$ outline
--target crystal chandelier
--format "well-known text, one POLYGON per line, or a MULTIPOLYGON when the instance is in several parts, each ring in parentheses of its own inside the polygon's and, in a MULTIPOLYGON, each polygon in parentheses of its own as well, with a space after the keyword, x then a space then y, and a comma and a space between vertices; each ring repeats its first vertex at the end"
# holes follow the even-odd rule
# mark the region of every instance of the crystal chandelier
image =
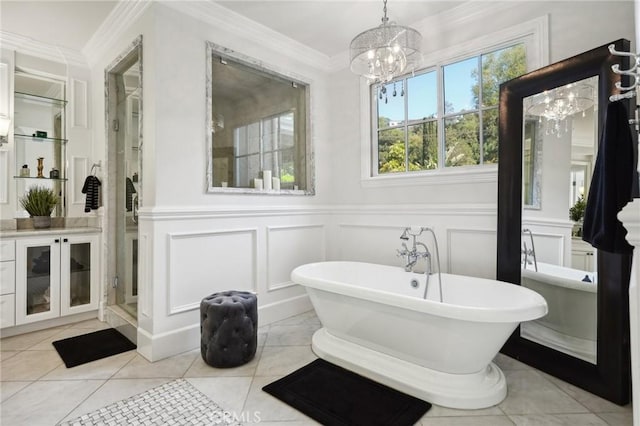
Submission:
POLYGON ((393 22, 388 22, 386 0, 384 1, 382 24, 377 27, 362 32, 353 39, 350 45, 350 51, 351 69, 354 73, 359 74, 375 82, 388 82, 406 70, 413 70, 421 61, 420 45, 422 37, 419 32, 411 28, 399 25, 393 22))
POLYGON ((564 123, 564 130, 566 133, 568 124, 566 118, 575 114, 582 112, 584 116, 586 110, 594 105, 594 87, 585 83, 571 83, 571 84, 531 96, 530 101, 531 103, 527 110, 530 115, 539 116, 541 122, 543 117, 553 125, 547 129, 547 133, 551 133, 560 136, 561 130, 561 123, 564 123))

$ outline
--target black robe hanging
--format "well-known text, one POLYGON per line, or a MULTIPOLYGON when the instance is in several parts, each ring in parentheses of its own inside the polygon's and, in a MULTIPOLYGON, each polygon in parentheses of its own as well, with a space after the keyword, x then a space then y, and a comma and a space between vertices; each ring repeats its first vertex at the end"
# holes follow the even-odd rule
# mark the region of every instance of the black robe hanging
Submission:
POLYGON ((626 231, 622 224, 617 218, 618 213, 633 197, 634 188, 638 185, 633 181, 639 179, 635 170, 633 140, 627 110, 622 101, 609 103, 606 113, 603 133, 599 145, 598 153, 585 210, 582 239, 598 249, 613 253, 631 253, 633 248, 625 239, 626 231))
POLYGON ((82 189, 82 193, 86 194, 86 198, 85 207, 84 211, 87 213, 91 211, 99 208, 99 189, 101 185, 100 180, 96 176, 90 175, 85 180, 84 185, 82 189))

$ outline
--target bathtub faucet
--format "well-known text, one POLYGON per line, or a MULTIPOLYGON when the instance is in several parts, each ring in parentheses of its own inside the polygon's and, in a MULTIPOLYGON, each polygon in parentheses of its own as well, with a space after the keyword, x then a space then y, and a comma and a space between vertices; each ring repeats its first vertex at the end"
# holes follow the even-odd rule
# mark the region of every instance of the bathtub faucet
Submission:
POLYGON ((524 254, 523 267, 525 269, 527 269, 527 265, 533 264, 536 272, 538 271, 537 261, 534 244, 533 237, 531 230, 527 229, 523 229, 522 232, 524 234, 528 234, 531 244, 531 248, 527 247, 526 241, 521 242, 523 245, 522 254, 524 254), (533 263, 530 259, 530 256, 532 260, 533 258, 533 263))
POLYGON ((430 277, 432 274, 432 256, 427 246, 423 243, 417 241, 417 237, 421 235, 425 231, 430 232, 433 237, 435 246, 438 265, 438 273, 440 296, 440 302, 442 302, 442 286, 439 256, 437 241, 434 231, 430 228, 421 227, 417 233, 413 233, 411 227, 406 227, 399 239, 403 240, 402 249, 397 251, 398 256, 406 259, 404 268, 406 272, 412 272, 414 267, 418 260, 423 258, 427 260, 425 272, 426 278, 424 297, 426 300, 430 277), (406 243, 409 239, 410 235, 412 238, 412 246, 410 250, 406 243))
POLYGON ((404 268, 406 272, 412 272, 415 265, 419 259, 424 258, 428 259, 427 265, 427 269, 426 273, 429 274, 431 269, 431 255, 426 245, 422 243, 416 241, 416 237, 413 235, 413 244, 410 250, 405 242, 402 243, 402 250, 397 250, 399 256, 405 258, 406 260, 404 268), (418 250, 418 247, 421 247, 425 250, 423 251, 418 250))

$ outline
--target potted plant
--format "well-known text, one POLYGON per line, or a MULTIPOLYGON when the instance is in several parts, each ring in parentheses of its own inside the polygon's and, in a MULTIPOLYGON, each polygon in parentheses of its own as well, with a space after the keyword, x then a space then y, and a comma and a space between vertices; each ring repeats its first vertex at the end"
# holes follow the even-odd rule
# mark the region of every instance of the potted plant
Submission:
POLYGON ((47 188, 43 186, 36 186, 30 188, 26 194, 20 199, 20 204, 30 215, 33 219, 34 228, 47 228, 51 226, 51 214, 53 210, 59 202, 59 198, 52 189, 47 188))
POLYGON ((583 196, 581 196, 576 202, 569 210, 569 214, 570 218, 574 223, 573 236, 581 236, 582 232, 582 223, 586 206, 586 203, 583 196))

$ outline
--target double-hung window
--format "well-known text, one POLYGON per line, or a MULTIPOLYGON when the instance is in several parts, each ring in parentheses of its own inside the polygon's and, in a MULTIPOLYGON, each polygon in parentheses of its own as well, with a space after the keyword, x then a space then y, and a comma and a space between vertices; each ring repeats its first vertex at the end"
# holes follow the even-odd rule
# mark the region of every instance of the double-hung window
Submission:
POLYGON ((437 66, 397 78, 391 82, 371 86, 374 165, 372 172, 374 176, 397 172, 404 173, 465 166, 475 166, 498 163, 498 107, 499 87, 501 83, 526 73, 527 64, 524 43, 514 43, 504 47, 487 50, 460 60, 445 62, 437 66))

